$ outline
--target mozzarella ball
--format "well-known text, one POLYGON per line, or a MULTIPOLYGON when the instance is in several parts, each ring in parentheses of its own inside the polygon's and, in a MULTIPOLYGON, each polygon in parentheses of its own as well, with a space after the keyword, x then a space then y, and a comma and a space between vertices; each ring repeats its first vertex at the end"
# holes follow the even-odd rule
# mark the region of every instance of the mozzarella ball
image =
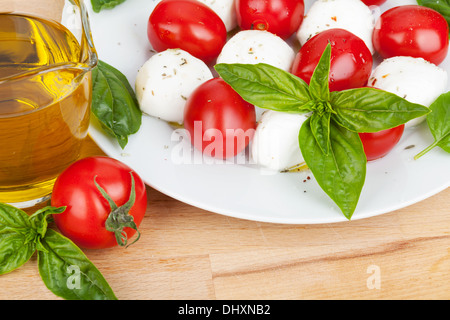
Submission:
POLYGON ((364 41, 372 54, 374 53, 372 41, 372 36, 375 20, 371 10, 361 0, 316 0, 313 4, 305 16, 303 22, 296 35, 301 45, 318 33, 325 30, 336 28, 341 28, 353 33, 364 41))
MULTIPOLYGON (((428 107, 443 93, 447 91, 448 76, 447 71, 421 58, 417 58, 402 56, 389 58, 383 61, 374 69, 368 82, 369 86, 393 93, 403 98, 412 103, 416 103, 428 107)), ((425 118, 425 116, 411 120, 404 125, 407 127, 412 127, 422 122, 425 118)))
POLYGON ((217 63, 233 63, 252 64, 265 63, 286 71, 288 72, 295 57, 294 50, 281 38, 267 31, 255 30, 245 30, 237 33, 226 43, 217 59, 217 63))
POLYGON ((202 2, 212 9, 222 20, 224 23, 227 31, 230 31, 237 27, 237 20, 234 0, 197 0, 202 2))
POLYGON ((143 113, 156 117, 169 122, 174 122, 182 124, 185 104, 187 99, 194 90, 200 85, 213 77, 212 73, 208 66, 202 61, 194 57, 185 51, 178 49, 170 49, 156 54, 147 60, 138 72, 135 83, 136 93, 139 104, 143 113))
POLYGON ((281 171, 289 168, 304 162, 299 146, 298 137, 300 129, 303 123, 307 119, 306 115, 284 113, 279 111, 268 110, 263 113, 258 123, 252 143, 251 148, 251 153, 253 161, 257 164, 267 169, 274 171, 281 171))

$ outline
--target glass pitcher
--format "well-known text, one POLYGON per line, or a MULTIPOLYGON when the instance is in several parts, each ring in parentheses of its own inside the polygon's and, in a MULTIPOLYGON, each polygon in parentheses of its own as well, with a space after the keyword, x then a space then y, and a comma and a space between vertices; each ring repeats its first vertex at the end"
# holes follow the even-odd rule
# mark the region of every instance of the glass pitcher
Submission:
POLYGON ((91 70, 97 65, 97 56, 90 31, 88 15, 82 0, 0 0, 0 202, 7 203, 19 208, 29 208, 50 199, 53 184, 59 174, 68 166, 79 158, 82 143, 87 136, 90 116, 91 96, 91 70))

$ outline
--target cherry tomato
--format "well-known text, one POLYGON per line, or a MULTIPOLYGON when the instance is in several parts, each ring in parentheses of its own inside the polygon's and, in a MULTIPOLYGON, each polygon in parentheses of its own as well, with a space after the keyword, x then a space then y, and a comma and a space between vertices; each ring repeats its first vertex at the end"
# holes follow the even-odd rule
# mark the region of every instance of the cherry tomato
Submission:
MULTIPOLYGON (((127 203, 131 194, 133 177, 135 188, 135 199, 130 210, 120 217, 130 220, 131 216, 137 230, 146 212, 147 200, 145 185, 137 173, 121 162, 112 158, 104 157, 89 157, 77 161, 70 166, 57 178, 53 190, 51 204, 56 207, 67 206, 63 213, 54 215, 55 224, 61 232, 79 246, 83 248, 98 249, 113 247, 117 245, 116 233, 107 230, 107 220, 110 216, 111 207, 107 199, 101 192, 96 183, 105 191, 116 205, 120 207, 127 203)), ((136 230, 127 225, 123 230, 119 230, 118 235, 121 241, 125 233, 128 240, 135 235, 136 230)))
POLYGON ((275 34, 284 39, 289 38, 300 26, 303 20, 304 14, 304 0, 267 0, 263 1, 257 0, 236 0, 236 14, 238 25, 243 30, 255 29, 258 30, 266 30, 275 34))
POLYGON ((386 2, 388 0, 362 0, 362 2, 368 6, 379 6, 386 2))
POLYGON ((435 10, 425 7, 417 5, 406 5, 392 8, 383 13, 378 20, 374 29, 373 36, 373 44, 375 49, 383 58, 387 58, 397 56, 405 56, 420 57, 437 65, 441 63, 447 55, 449 43, 448 37, 449 33, 449 28, 447 23, 443 16, 435 10))
POLYGON ((331 43, 331 59, 329 83, 330 91, 337 91, 365 86, 370 76, 372 69, 373 61, 371 53, 363 41, 352 33, 343 29, 331 29, 321 32, 307 41, 299 51, 294 61, 290 72, 301 78, 309 84, 310 80, 317 65, 328 43, 331 43))
POLYGON ((197 149, 202 151, 206 155, 218 158, 227 158, 235 156, 246 148, 253 137, 256 126, 256 116, 255 107, 251 104, 243 100, 230 85, 220 78, 214 78, 201 85, 191 94, 186 103, 184 117, 184 124, 191 137, 191 142, 197 149))
POLYGON ((208 64, 212 62, 219 54, 226 41, 227 33, 226 28, 222 20, 214 11, 204 4, 195 0, 162 0, 154 9, 149 18, 147 32, 149 40, 154 50, 159 52, 171 48, 178 48, 186 51, 208 64))
POLYGON ((397 144, 401 138, 403 134, 405 125, 403 124, 393 128, 372 133, 359 133, 368 162, 370 161, 381 158, 390 152, 397 144))

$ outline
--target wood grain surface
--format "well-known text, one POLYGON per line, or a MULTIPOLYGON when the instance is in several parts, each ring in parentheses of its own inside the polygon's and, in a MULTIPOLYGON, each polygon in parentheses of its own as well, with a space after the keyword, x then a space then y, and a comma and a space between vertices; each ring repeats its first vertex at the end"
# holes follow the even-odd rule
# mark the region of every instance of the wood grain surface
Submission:
MULTIPOLYGON (((142 236, 138 242, 126 249, 116 247, 105 250, 85 250, 86 254, 104 275, 120 300, 147 300, 162 299, 166 300, 267 299, 277 300, 324 299, 450 299, 450 189, 446 190, 424 201, 398 211, 367 219, 341 223, 313 225, 290 225, 263 223, 232 218, 199 209, 173 199, 148 187, 148 210, 140 228, 142 236)), ((19 269, 0 277, 0 300, 57 299, 45 286, 39 276, 35 255, 31 260, 19 269)), ((103 155, 102 151, 89 139, 85 146, 84 155, 103 155)))
POLYGON ((45 17, 49 17, 58 20, 60 20, 62 12, 64 5, 64 1, 58 0, 52 0, 54 1, 46 0, 0 0, 0 12, 21 12, 45 17))

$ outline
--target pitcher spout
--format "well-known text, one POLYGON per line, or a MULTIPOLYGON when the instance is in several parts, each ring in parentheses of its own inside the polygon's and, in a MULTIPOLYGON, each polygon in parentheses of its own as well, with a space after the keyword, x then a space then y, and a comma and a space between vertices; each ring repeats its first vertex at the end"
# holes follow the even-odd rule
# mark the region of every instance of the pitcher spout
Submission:
POLYGON ((81 49, 80 54, 80 67, 88 71, 93 69, 98 64, 98 58, 91 31, 88 12, 83 0, 71 0, 70 3, 66 3, 61 20, 61 24, 65 26, 76 37, 80 44, 81 49))

